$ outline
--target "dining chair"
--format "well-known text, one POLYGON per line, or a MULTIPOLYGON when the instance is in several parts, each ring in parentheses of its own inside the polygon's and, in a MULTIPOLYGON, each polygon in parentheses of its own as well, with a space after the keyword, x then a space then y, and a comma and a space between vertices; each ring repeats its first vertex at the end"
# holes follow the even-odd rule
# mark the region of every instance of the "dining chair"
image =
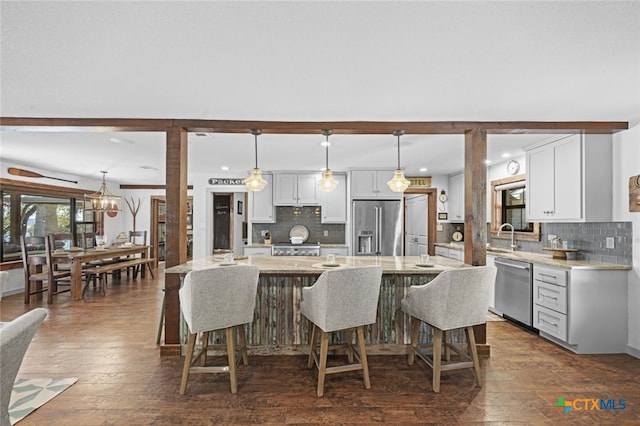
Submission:
POLYGON ((323 396, 325 379, 325 375, 345 372, 362 370, 365 389, 370 389, 370 382, 364 334, 364 325, 375 323, 382 275, 382 269, 378 266, 359 267, 329 270, 322 273, 313 285, 302 289, 302 299, 299 312, 312 322, 310 344, 307 368, 312 368, 315 362, 318 372, 317 396, 323 396), (346 346, 347 364, 337 366, 327 367, 327 358, 329 350, 346 346), (344 343, 329 345, 329 333, 346 330, 344 343), (356 332, 358 349, 353 346, 353 332, 354 328, 356 332), (318 334, 320 335, 319 354, 316 350, 318 334))
POLYGON ((0 300, 2 299, 4 288, 6 284, 7 280, 8 282, 9 272, 7 271, 0 271, 0 300))
POLYGON ((52 251, 54 240, 52 235, 49 235, 45 240, 45 252, 47 260, 48 286, 48 303, 53 303, 53 296, 61 293, 70 292, 71 288, 71 278, 70 263, 66 258, 54 257, 52 251), (58 288, 62 285, 63 289, 58 288))
POLYGON ((10 400, 13 387, 25 354, 30 344, 40 325, 47 316, 47 310, 43 308, 36 308, 23 314, 17 318, 9 322, 3 324, 0 328, 0 426, 10 426, 9 407, 10 400))
POLYGON ((411 320, 411 341, 408 352, 408 364, 412 366, 416 355, 432 368, 432 392, 439 393, 441 371, 469 368, 473 369, 476 384, 481 387, 480 365, 475 342, 474 326, 486 323, 492 288, 495 282, 496 270, 495 266, 483 266, 456 269, 442 272, 428 283, 410 287, 406 296, 401 302, 401 310, 408 314, 411 320), (451 330, 464 329, 466 340, 466 351, 461 350, 461 345, 447 341, 447 337, 452 338, 451 330), (419 343, 420 332, 422 321, 433 329, 433 343, 419 343), (443 347, 456 353, 459 357, 452 360, 446 355, 443 363, 442 354, 443 347))
POLYGON ((23 268, 25 284, 24 285, 24 304, 30 304, 31 300, 31 296, 36 295, 40 298, 42 293, 48 291, 48 287, 44 285, 48 280, 48 270, 47 257, 45 251, 46 237, 25 237, 21 236, 20 240, 23 268))
POLYGON ((244 365, 248 365, 248 359, 244 325, 253 321, 259 275, 259 268, 251 265, 237 265, 226 267, 217 267, 209 269, 189 272, 184 279, 183 285, 179 292, 180 308, 188 329, 188 339, 179 394, 184 395, 189 374, 200 373, 222 373, 229 374, 232 394, 237 393, 236 369, 241 358, 244 365), (227 366, 207 366, 207 351, 214 346, 209 343, 209 332, 225 329, 227 360, 227 366), (200 348, 194 357, 196 338, 201 333, 200 348), (234 331, 237 331, 240 346, 236 348, 234 331), (199 359, 201 366, 194 366, 199 359))
POLYGON ((53 250, 60 249, 64 249, 68 250, 75 246, 76 246, 74 237, 72 233, 52 233, 48 235, 51 237, 52 248, 53 250))
MULTIPOLYGON (((128 231, 128 242, 134 245, 147 245, 147 231, 146 230, 142 231, 128 231)), ((127 269, 127 276, 129 276, 130 269, 133 274, 133 278, 135 279, 141 267, 144 267, 144 265, 138 265, 127 269)), ((128 259, 130 259, 134 256, 129 256, 128 259)), ((152 270, 150 274, 153 274, 152 270)), ((151 270, 150 264, 149 269, 151 270)), ((138 255, 134 257, 139 257, 138 255)))

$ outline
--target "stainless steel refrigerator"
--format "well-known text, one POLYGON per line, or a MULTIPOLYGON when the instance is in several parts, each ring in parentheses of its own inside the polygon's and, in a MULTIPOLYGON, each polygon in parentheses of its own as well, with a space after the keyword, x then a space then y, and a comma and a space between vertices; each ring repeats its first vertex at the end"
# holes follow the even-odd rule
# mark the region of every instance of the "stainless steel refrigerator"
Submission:
POLYGON ((402 200, 354 200, 353 205, 353 213, 352 217, 354 253, 355 256, 370 256, 374 255, 391 256, 402 256, 403 223, 402 210, 402 200))

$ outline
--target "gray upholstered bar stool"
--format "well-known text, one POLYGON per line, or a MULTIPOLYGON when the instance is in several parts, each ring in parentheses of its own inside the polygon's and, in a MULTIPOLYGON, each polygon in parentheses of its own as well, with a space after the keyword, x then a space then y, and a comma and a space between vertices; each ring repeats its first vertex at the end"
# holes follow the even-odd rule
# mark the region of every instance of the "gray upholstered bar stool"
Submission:
POLYGON ((325 375, 350 371, 362 370, 365 388, 370 389, 370 383, 365 344, 363 326, 375 323, 382 275, 382 269, 377 266, 369 266, 324 271, 313 285, 302 289, 301 313, 311 321, 310 351, 308 361, 308 368, 313 367, 314 361, 318 371, 317 396, 323 396, 325 375), (348 364, 327 368, 327 359, 328 351, 339 346, 347 346, 348 364), (329 333, 347 329, 345 344, 329 346, 329 333), (357 334, 358 351, 352 346, 353 328, 357 334), (320 334, 320 353, 316 352, 318 334, 320 334), (358 362, 353 362, 354 355, 358 362))
POLYGON ((465 368, 473 368, 477 385, 481 387, 480 366, 475 341, 473 326, 486 323, 491 292, 496 276, 496 268, 491 265, 481 267, 464 268, 442 272, 428 284, 410 287, 406 298, 401 301, 401 309, 411 316, 411 342, 408 355, 408 364, 413 366, 415 354, 432 368, 432 386, 435 393, 439 392, 441 371, 465 368), (453 334, 445 332, 456 329, 464 329, 467 341, 467 351, 463 352, 458 345, 445 341, 444 346, 458 354, 463 361, 456 360, 442 364, 443 333, 450 336, 453 334), (432 344, 418 344, 420 328, 423 321, 434 329, 432 344), (427 353, 427 349, 432 349, 431 356, 427 353))
POLYGON ((190 272, 185 276, 183 286, 179 291, 180 307, 189 332, 180 390, 180 395, 184 395, 189 373, 225 373, 230 375, 231 393, 237 393, 236 369, 240 356, 246 366, 248 362, 244 325, 253 321, 259 273, 259 267, 244 265, 235 265, 190 272), (209 347, 209 332, 225 329, 228 366, 206 366, 206 358, 209 347), (196 337, 201 332, 201 346, 194 357, 196 337), (238 330, 240 344, 237 350, 235 344, 234 328, 238 330), (200 366, 193 366, 200 359, 200 366), (240 353, 236 356, 236 350, 240 353))

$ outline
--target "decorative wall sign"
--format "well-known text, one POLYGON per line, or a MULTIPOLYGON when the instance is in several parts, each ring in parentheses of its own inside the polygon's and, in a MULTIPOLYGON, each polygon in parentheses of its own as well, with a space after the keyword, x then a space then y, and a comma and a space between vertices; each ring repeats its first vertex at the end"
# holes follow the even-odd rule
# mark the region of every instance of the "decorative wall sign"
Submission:
POLYGON ((640 175, 636 175, 629 178, 629 212, 640 212, 640 175))
POLYGON ((438 212, 438 220, 448 220, 448 213, 444 212, 438 212))
POLYGON ((431 187, 431 179, 433 179, 429 176, 425 177, 421 177, 407 177, 407 178, 410 182, 410 186, 411 188, 420 187, 431 187))
POLYGON ((244 178, 210 178, 207 182, 211 185, 244 185, 244 178))

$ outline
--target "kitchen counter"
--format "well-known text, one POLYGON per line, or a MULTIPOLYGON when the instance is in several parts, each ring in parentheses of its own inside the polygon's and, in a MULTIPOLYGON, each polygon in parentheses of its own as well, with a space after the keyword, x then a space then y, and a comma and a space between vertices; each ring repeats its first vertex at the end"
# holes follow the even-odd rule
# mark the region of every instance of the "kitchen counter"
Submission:
MULTIPOLYGON (((606 270, 631 270, 632 266, 581 260, 573 260, 553 259, 551 254, 546 254, 521 251, 517 251, 513 252, 507 249, 501 249, 492 247, 487 249, 487 255, 515 260, 525 261, 532 263, 571 269, 606 270)), ((460 244, 442 243, 437 243, 434 245, 453 249, 464 250, 464 245, 460 244)))
MULTIPOLYGON (((320 247, 323 248, 346 248, 350 247, 346 244, 336 243, 331 243, 327 244, 323 243, 320 243, 320 247)), ((275 244, 273 243, 270 245, 266 245, 263 243, 251 243, 253 244, 249 244, 242 246, 245 248, 261 248, 270 247, 275 244)))

